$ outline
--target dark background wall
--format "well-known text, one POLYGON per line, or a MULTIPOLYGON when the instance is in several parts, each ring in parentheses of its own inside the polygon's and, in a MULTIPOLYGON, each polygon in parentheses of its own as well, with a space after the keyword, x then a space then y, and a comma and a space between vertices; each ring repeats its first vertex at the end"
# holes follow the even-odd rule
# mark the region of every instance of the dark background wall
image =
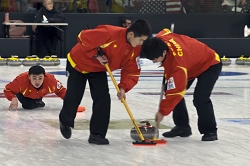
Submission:
MULTIPOLYGON (((175 23, 175 32, 180 34, 184 34, 202 41, 217 51, 220 55, 224 54, 229 57, 237 57, 244 53, 246 56, 250 55, 249 50, 250 38, 243 38, 243 30, 245 25, 248 24, 250 25, 250 15, 248 14, 188 14, 153 14, 109 14, 105 13, 91 14, 86 13, 82 14, 77 13, 65 13, 66 21, 69 25, 67 28, 66 39, 66 52, 70 51, 71 48, 75 45, 78 33, 83 29, 87 29, 86 24, 93 28, 100 24, 106 24, 119 25, 121 16, 127 15, 132 21, 141 18, 146 19, 152 26, 153 33, 156 33, 162 29, 168 27, 170 27, 171 23, 175 23)), ((17 19, 26 22, 33 22, 34 18, 34 14, 24 13, 10 13, 10 19, 15 20, 17 19)), ((4 22, 4 13, 0 13, 0 22, 4 22)), ((0 38, 4 38, 3 31, 3 27, 1 25, 0 38)), ((8 48, 3 48, 0 42, 0 56, 3 51, 8 48)), ((27 33, 31 33, 31 27, 28 27, 27 33)), ((21 55, 22 48, 17 47, 21 55)), ((39 54, 43 57, 45 55, 39 54)), ((59 56, 65 56, 64 54, 59 56)))

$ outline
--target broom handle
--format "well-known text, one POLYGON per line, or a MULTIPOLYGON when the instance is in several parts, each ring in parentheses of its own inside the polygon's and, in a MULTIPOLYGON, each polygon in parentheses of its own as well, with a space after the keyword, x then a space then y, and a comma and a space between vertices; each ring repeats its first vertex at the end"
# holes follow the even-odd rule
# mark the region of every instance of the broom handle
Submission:
MULTIPOLYGON (((123 97, 121 100, 125 107, 132 121, 139 136, 142 141, 143 141, 145 140, 138 126, 135 121, 133 116, 129 108, 125 99, 123 97)), ((115 87, 118 93, 119 91, 120 93, 120 90, 116 82, 116 80, 115 80, 113 75, 107 63, 105 64, 104 64, 110 76, 115 87)))
MULTIPOLYGON (((163 78, 162 83, 161 90, 159 103, 158 110, 159 112, 161 100, 163 99, 164 90, 165 86, 165 77, 163 73, 163 78)), ((155 129, 154 138, 155 140, 157 136, 157 132, 160 126, 161 125, 157 122, 155 122, 155 129)))

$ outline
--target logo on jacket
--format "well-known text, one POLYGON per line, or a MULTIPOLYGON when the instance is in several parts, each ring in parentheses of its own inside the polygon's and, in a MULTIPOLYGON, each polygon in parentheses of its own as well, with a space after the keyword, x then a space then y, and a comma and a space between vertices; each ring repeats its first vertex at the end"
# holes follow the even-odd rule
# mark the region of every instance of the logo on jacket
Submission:
POLYGON ((62 86, 63 85, 59 82, 57 82, 57 89, 60 89, 62 86))
POLYGON ((172 77, 170 77, 167 82, 167 90, 175 89, 175 87, 174 78, 172 77))
POLYGON ((140 57, 136 57, 136 61, 138 69, 142 68, 141 67, 140 57))

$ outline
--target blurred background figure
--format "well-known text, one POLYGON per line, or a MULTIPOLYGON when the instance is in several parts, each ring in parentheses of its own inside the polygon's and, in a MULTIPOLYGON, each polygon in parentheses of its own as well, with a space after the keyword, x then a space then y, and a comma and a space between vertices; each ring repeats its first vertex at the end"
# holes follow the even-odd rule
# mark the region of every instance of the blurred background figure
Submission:
MULTIPOLYGON (((76 3, 76 12, 79 13, 89 13, 88 4, 88 0, 77 0, 76 3)), ((74 9, 75 11, 74 6, 74 0, 70 0, 69 11, 71 12, 75 12, 74 9)))
POLYGON ((245 2, 244 0, 223 0, 222 5, 222 11, 225 12, 232 12, 236 11, 237 12, 241 12, 242 7, 245 2))
POLYGON ((123 17, 121 19, 121 26, 125 28, 129 28, 131 25, 131 20, 129 18, 123 17))
POLYGON ((250 13, 250 0, 242 0, 241 5, 242 3, 242 8, 241 13, 250 13))
MULTIPOLYGON (((61 31, 57 29, 59 28, 48 26, 37 26, 35 30, 35 32, 37 40, 42 42, 45 47, 47 51, 48 55, 57 55, 56 50, 58 41, 61 37, 61 31)), ((44 22, 43 16, 45 16, 46 17, 48 22, 51 23, 62 23, 65 21, 65 17, 63 16, 61 11, 57 9, 53 6, 53 0, 44 0, 43 5, 37 12, 36 16, 35 17, 35 22, 44 22)))
POLYGON ((18 8, 16 1, 17 0, 0 0, 0 11, 3 12, 17 12, 18 8))
POLYGON ((99 13, 99 11, 98 0, 89 0, 88 3, 88 8, 90 13, 99 13))

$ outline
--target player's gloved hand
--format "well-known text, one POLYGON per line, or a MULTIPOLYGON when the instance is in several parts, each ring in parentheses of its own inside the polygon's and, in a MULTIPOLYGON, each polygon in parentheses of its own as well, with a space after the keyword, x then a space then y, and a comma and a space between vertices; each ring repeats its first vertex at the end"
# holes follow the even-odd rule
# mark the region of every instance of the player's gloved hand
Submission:
POLYGON ((103 65, 109 62, 108 61, 108 60, 106 56, 104 55, 100 56, 97 56, 96 59, 103 65))
POLYGON ((155 116, 155 122, 159 123, 163 120, 164 116, 158 111, 155 116))
POLYGON ((120 87, 120 92, 117 93, 117 96, 120 101, 123 97, 126 101, 126 99, 125 90, 121 88, 120 87))
POLYGON ((14 97, 13 99, 12 97, 11 103, 8 109, 9 110, 16 109, 17 112, 18 102, 18 101, 16 97, 14 97))

